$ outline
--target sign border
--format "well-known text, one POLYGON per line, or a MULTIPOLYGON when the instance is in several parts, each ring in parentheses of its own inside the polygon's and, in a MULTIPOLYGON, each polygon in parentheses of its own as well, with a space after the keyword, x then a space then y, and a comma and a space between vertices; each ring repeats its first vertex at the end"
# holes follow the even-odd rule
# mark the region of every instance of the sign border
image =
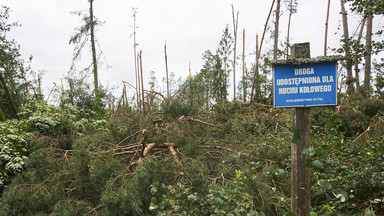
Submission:
MULTIPOLYGON (((293 106, 295 105, 289 106, 276 106, 276 103, 275 98, 276 100, 275 93, 275 66, 278 65, 286 65, 293 66, 293 64, 286 63, 280 64, 274 64, 272 68, 272 82, 273 100, 273 108, 296 108, 314 107, 318 107, 333 106, 337 106, 337 98, 338 100, 337 93, 338 87, 337 74, 337 70, 338 66, 337 61, 322 61, 324 62, 311 63, 313 62, 303 63, 304 64, 310 64, 314 65, 324 63, 335 63, 336 78, 335 83, 336 81, 336 86, 335 95, 336 93, 335 100, 335 104, 324 104, 306 105, 301 105, 293 106)), ((301 65, 303 64, 298 64, 301 65)))

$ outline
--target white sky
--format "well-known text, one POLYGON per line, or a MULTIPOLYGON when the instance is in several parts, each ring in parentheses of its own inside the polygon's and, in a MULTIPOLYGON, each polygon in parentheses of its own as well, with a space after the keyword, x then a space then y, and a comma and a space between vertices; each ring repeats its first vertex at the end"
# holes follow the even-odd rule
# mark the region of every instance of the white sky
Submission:
MULTIPOLYGON (((137 35, 138 49, 143 51, 143 69, 146 86, 148 82, 151 70, 155 71, 159 87, 164 90, 162 79, 165 75, 164 46, 165 40, 167 44, 168 64, 169 71, 184 79, 188 76, 188 66, 191 61, 192 74, 196 74, 201 68, 203 64, 202 57, 203 52, 208 49, 214 51, 217 47, 226 24, 233 30, 232 24, 231 3, 239 13, 238 46, 237 54, 242 53, 242 29, 246 28, 246 53, 249 54, 255 51, 255 34, 259 34, 260 39, 272 0, 151 0, 94 0, 94 13, 97 18, 105 23, 96 34, 107 62, 112 68, 101 67, 99 75, 102 85, 111 84, 121 88, 122 80, 135 84, 133 48, 133 40, 130 36, 133 32, 132 7, 138 7, 137 22, 137 35)), ((80 24, 80 17, 69 13, 75 11, 88 11, 88 0, 2 0, 0 4, 10 7, 12 11, 10 21, 18 21, 22 26, 12 30, 8 37, 15 39, 21 46, 21 55, 26 59, 33 54, 32 70, 36 71, 43 70, 47 71, 43 77, 44 91, 49 92, 53 82, 60 83, 60 80, 70 68, 74 46, 68 44, 71 35, 80 24)), ((323 55, 325 22, 326 14, 327 0, 299 0, 298 13, 293 14, 291 24, 291 43, 311 42, 311 57, 323 55)), ((341 25, 340 4, 339 0, 331 0, 330 22, 328 33, 328 47, 338 47, 342 29, 338 30, 341 25)), ((286 6, 282 5, 283 12, 280 24, 280 40, 286 37, 288 14, 286 6)), ((350 26, 350 35, 354 32, 360 20, 358 16, 349 16, 350 26)), ((89 53, 85 51, 81 60, 84 65, 89 63, 89 53)), ((254 61, 254 55, 248 55, 246 61, 249 67, 254 61)), ((236 81, 240 81, 241 64, 238 64, 236 81)), ((264 51, 272 46, 272 40, 262 46, 264 51)))

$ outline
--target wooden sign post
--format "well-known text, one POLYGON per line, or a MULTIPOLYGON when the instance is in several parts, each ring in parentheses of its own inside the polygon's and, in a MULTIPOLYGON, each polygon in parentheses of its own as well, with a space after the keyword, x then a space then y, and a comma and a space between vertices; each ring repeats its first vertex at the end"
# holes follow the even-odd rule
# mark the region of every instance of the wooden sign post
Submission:
POLYGON ((291 47, 291 58, 284 60, 278 60, 273 62, 273 84, 274 106, 276 108, 293 107, 292 112, 292 125, 297 135, 295 142, 291 144, 291 211, 298 216, 306 216, 310 215, 310 204, 311 200, 310 191, 311 187, 310 182, 310 170, 306 165, 308 157, 307 151, 310 146, 310 106, 334 106, 337 102, 337 91, 336 69, 337 61, 344 58, 341 56, 335 56, 310 58, 310 50, 309 43, 301 43, 295 44, 291 47))
MULTIPOLYGON (((310 145, 310 108, 292 108, 292 124, 294 128, 298 133, 300 137, 297 143, 292 143, 291 146, 291 211, 295 213, 298 216, 306 216, 310 215, 310 202, 311 198, 310 193, 310 173, 309 168, 306 167, 307 158, 308 154, 301 154, 299 150, 304 148, 308 149, 310 145)), ((298 58, 310 58, 310 50, 309 43, 304 43, 302 44, 294 44, 291 49, 291 58, 297 59, 298 58)))

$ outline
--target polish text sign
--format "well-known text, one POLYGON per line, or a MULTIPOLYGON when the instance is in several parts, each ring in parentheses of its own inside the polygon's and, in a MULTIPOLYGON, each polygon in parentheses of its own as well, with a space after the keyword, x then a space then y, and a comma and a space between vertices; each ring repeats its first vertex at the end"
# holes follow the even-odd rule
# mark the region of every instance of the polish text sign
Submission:
POLYGON ((274 65, 273 74, 274 107, 278 108, 281 107, 295 107, 318 106, 327 106, 336 105, 337 101, 337 91, 336 68, 336 62, 322 62, 320 63, 309 63, 297 65, 284 64, 274 65))

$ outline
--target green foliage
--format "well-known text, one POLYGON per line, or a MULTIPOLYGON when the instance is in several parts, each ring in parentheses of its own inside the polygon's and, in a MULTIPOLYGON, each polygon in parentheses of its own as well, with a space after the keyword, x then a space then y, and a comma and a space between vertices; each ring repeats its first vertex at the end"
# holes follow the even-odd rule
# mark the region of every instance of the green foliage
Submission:
MULTIPOLYGON (((26 87, 30 84, 26 80, 27 71, 24 67, 24 61, 21 59, 20 48, 16 41, 8 39, 8 33, 15 27, 19 25, 15 22, 9 22, 10 16, 10 8, 0 5, 0 66, 2 75, 4 79, 15 104, 17 108, 18 107, 26 102, 26 87)), ((2 84, 0 84, 0 106, 2 110, 4 115, 8 118, 14 118, 16 117, 10 109, 8 98, 2 84)))
POLYGON ((192 106, 186 101, 184 102, 180 100, 182 99, 167 99, 161 104, 162 110, 165 114, 166 115, 174 119, 175 119, 182 116, 192 116, 196 114, 197 114, 197 107, 192 106))
POLYGON ((206 194, 200 194, 196 192, 182 181, 175 185, 166 186, 164 183, 160 185, 157 181, 152 185, 151 190, 152 195, 150 209, 151 211, 156 212, 156 215, 265 215, 261 212, 259 212, 252 208, 253 205, 251 196, 245 193, 240 191, 240 187, 244 184, 244 177, 241 170, 236 170, 236 176, 234 180, 224 187, 217 187, 217 185, 212 185, 206 194), (159 194, 159 187, 166 192, 158 199, 159 194))
POLYGON ((160 161, 155 159, 148 159, 143 164, 138 166, 135 171, 133 176, 119 176, 110 183, 108 188, 102 195, 102 203, 105 208, 105 215, 151 215, 150 207, 151 199, 151 192, 150 192, 152 183, 156 181, 164 183, 168 182, 173 182, 176 171, 173 161, 171 160, 160 161))
MULTIPOLYGON (((54 107, 42 102, 32 101, 21 109, 22 120, 2 123, 1 137, 6 137, 10 134, 18 136, 11 143, 21 142, 27 151, 12 150, 11 159, 23 158, 23 167, 6 178, 8 182, 1 195, 0 212, 6 215, 44 214, 61 215, 213 215, 290 215, 290 144, 294 134, 290 126, 289 110, 273 110, 263 104, 257 106, 225 101, 218 104, 209 112, 201 113, 199 107, 187 106, 190 101, 175 97, 163 103, 163 113, 142 118, 140 113, 130 109, 106 120, 99 120, 87 112, 74 106, 54 107), (173 142, 177 153, 178 162, 166 149, 158 150, 140 162, 130 163, 137 160, 137 155, 116 155, 116 149, 130 147, 139 141, 142 128, 148 132, 146 142, 160 144, 173 142), (25 131, 32 133, 26 141, 20 142, 19 137, 25 139, 25 131), (187 121, 191 116, 202 121, 187 121), (28 160, 17 155, 29 156, 28 160)), ((371 101, 371 104, 360 104, 354 108, 343 105, 336 114, 333 109, 312 109, 312 147, 300 149, 301 154, 309 154, 307 165, 312 171, 312 215, 356 215, 383 211, 383 171, 384 127, 381 123, 381 112, 376 112, 373 118, 369 117, 375 109, 366 107, 380 107, 371 101), (363 135, 347 132, 358 125, 363 135), (366 130, 368 123, 372 129, 366 130)))
POLYGON ((0 123, 0 192, 3 188, 4 184, 8 181, 10 177, 16 174, 21 172, 23 170, 28 153, 27 146, 26 138, 26 134, 19 130, 18 127, 17 122, 13 121, 9 121, 0 123))
POLYGON ((185 82, 181 84, 178 90, 178 97, 181 99, 185 100, 185 103, 188 104, 195 109, 200 110, 208 109, 210 107, 207 105, 209 98, 208 100, 209 94, 209 86, 207 85, 208 79, 205 79, 208 77, 205 77, 203 73, 199 73, 194 76, 190 78, 188 78, 185 82))
POLYGON ((16 215, 26 215, 32 212, 35 214, 40 213, 58 215, 82 215, 91 211, 101 202, 102 195, 112 179, 115 179, 123 171, 125 167, 123 163, 115 158, 107 151, 103 151, 104 147, 97 145, 98 140, 106 134, 100 134, 101 136, 95 139, 85 136, 75 142, 71 151, 65 151, 47 146, 45 146, 44 138, 33 143, 36 146, 25 166, 26 170, 13 179, 12 184, 7 187, 2 195, 0 212, 11 212, 16 215), (89 148, 89 143, 93 143, 91 148, 89 148))
POLYGON ((382 174, 384 165, 383 160, 384 147, 383 136, 372 140, 366 140, 359 144, 340 135, 331 132, 324 135, 319 134, 316 138, 315 147, 309 153, 312 163, 316 161, 321 165, 314 168, 313 173, 314 181, 318 183, 313 186, 313 195, 312 204, 321 215, 333 215, 337 212, 352 213, 357 213, 362 212, 371 205, 375 207, 375 211, 379 212, 383 212, 383 202, 380 201, 384 196, 382 192, 384 187, 384 179, 382 174), (379 202, 372 203, 373 200, 377 200, 379 202))

